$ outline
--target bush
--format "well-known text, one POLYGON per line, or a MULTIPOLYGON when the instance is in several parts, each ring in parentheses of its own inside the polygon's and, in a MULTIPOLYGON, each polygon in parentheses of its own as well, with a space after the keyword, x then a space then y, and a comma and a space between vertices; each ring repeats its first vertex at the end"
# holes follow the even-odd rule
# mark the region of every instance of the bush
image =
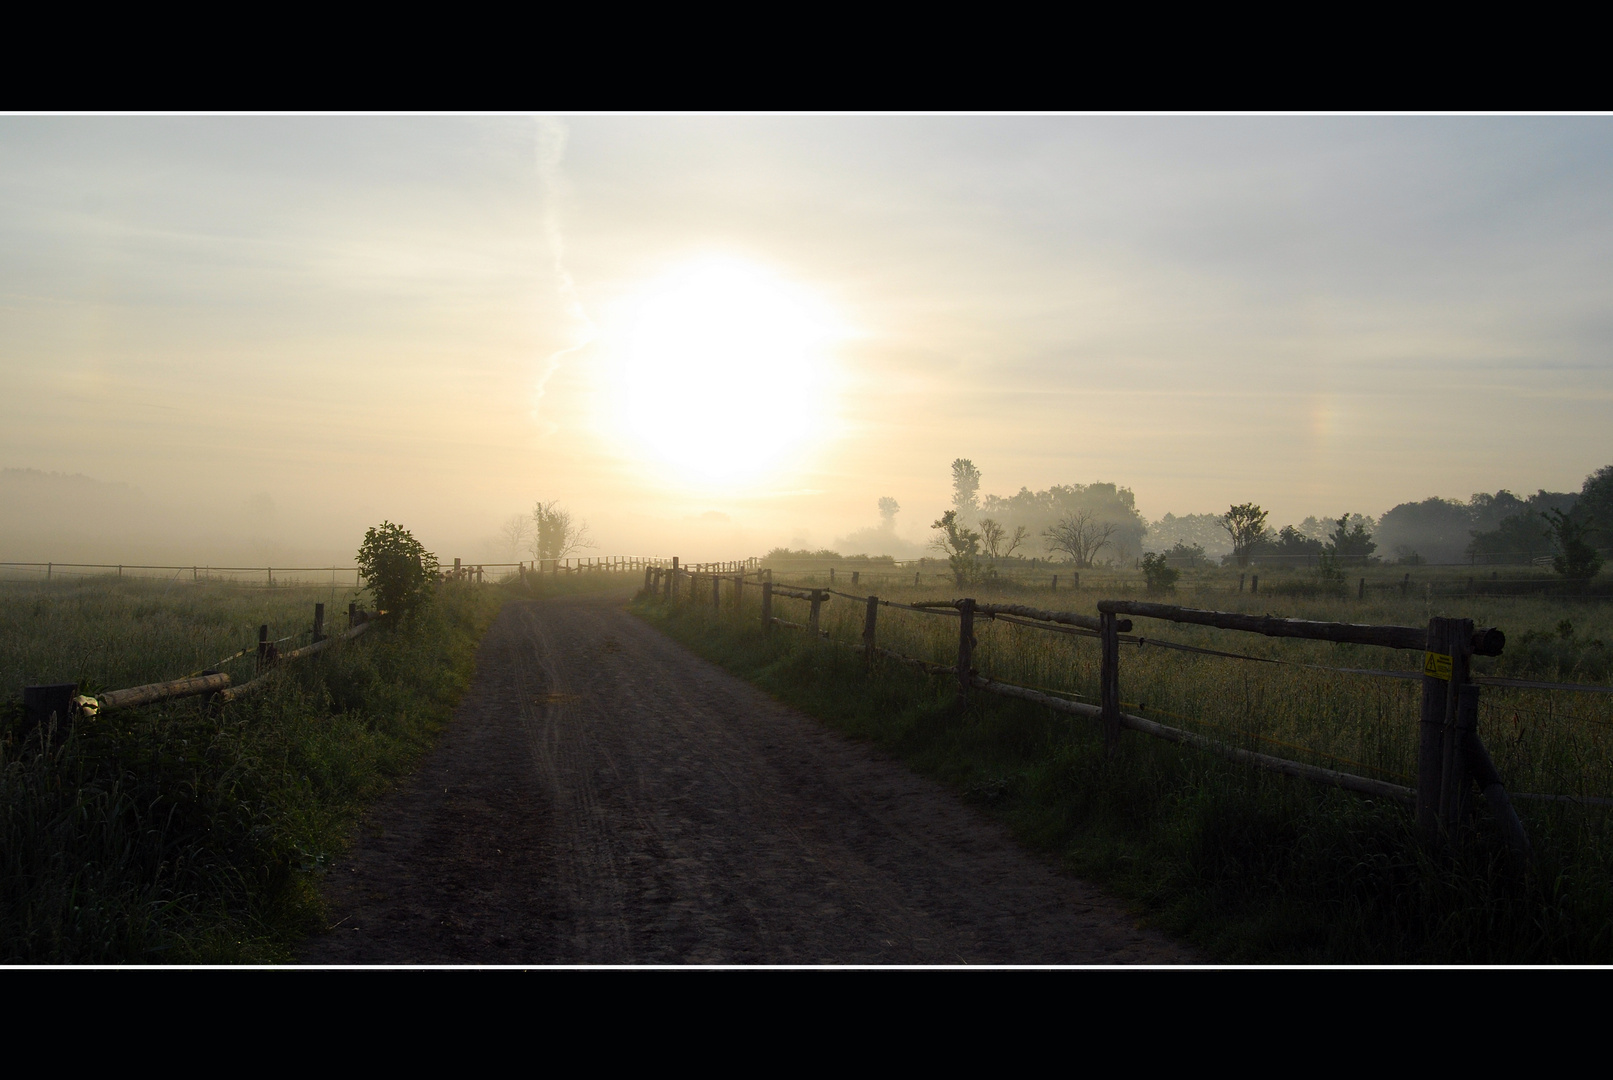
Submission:
POLYGON ((438 572, 438 560, 402 527, 385 520, 380 526, 369 528, 358 552, 357 561, 359 569, 375 597, 379 610, 397 613, 406 612, 429 597, 429 587, 438 572))
POLYGON ((1142 557, 1141 565, 1147 584, 1148 593, 1162 593, 1174 590, 1181 571, 1168 566, 1166 554, 1147 553, 1142 557))

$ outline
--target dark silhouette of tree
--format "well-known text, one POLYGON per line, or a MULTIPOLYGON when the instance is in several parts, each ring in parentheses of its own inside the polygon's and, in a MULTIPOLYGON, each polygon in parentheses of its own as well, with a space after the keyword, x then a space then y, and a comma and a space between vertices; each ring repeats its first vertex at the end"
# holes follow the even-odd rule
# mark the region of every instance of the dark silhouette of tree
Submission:
POLYGON ((1265 522, 1269 514, 1254 503, 1232 505, 1221 519, 1221 524, 1230 536, 1233 547, 1233 556, 1240 567, 1247 567, 1253 547, 1266 537, 1265 522))
POLYGON ((1073 559, 1079 569, 1092 566, 1098 552, 1107 545, 1119 526, 1115 523, 1099 521, 1093 511, 1082 509, 1068 514, 1044 530, 1043 535, 1049 552, 1061 552, 1073 559))
POLYGON ((959 517, 967 521, 978 511, 979 507, 977 495, 981 480, 980 472, 969 459, 958 458, 952 463, 953 483, 953 507, 959 517))

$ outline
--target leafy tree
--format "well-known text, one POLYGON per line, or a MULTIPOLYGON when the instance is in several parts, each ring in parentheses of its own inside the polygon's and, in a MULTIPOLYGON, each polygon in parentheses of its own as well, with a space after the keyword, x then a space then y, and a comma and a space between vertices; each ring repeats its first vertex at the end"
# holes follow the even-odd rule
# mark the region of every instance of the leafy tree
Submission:
POLYGON ((1372 538, 1365 521, 1361 519, 1352 520, 1351 515, 1345 514, 1336 520, 1334 529, 1330 535, 1326 547, 1327 553, 1337 560, 1367 560, 1376 549, 1377 545, 1372 538))
POLYGON ((429 587, 438 572, 438 560, 404 528, 385 520, 381 525, 368 529, 357 555, 358 568, 373 593, 378 609, 392 613, 404 613, 417 606, 429 597, 429 587))
POLYGON ((1142 556, 1141 565, 1145 578, 1148 593, 1162 593, 1174 590, 1176 583, 1180 576, 1180 571, 1169 566, 1165 554, 1147 553, 1142 556))
POLYGON ((981 534, 960 524, 957 510, 948 510, 931 526, 941 534, 932 539, 932 546, 947 555, 950 569, 954 573, 956 584, 961 586, 978 580, 982 572, 980 562, 981 546, 981 534))
POLYGON ((1254 503, 1232 505, 1221 519, 1221 526, 1229 534, 1233 547, 1233 556, 1239 567, 1246 567, 1254 548, 1266 535, 1265 523, 1268 513, 1254 503))
POLYGON ((1543 512, 1538 516, 1531 513, 1519 513, 1502 520, 1496 529, 1484 532, 1475 532, 1465 550, 1466 554, 1475 558, 1486 557, 1484 561, 1509 561, 1532 562, 1534 558, 1552 554, 1554 550, 1553 533, 1541 521, 1547 515, 1543 512))
POLYGON ((561 507, 558 501, 552 500, 546 503, 540 500, 536 505, 532 514, 535 530, 532 549, 534 557, 541 560, 563 559, 581 550, 595 546, 589 535, 586 522, 575 522, 570 512, 561 507))
POLYGON ((1209 561, 1204 547, 1198 544, 1189 544, 1184 540, 1179 539, 1173 546, 1162 553, 1163 557, 1171 563, 1193 567, 1208 565, 1209 561))
MULTIPOLYGON (((1033 492, 1025 487, 1011 497, 985 495, 980 500, 981 512, 1000 522, 1008 530, 1024 524, 1028 536, 1045 535, 1047 529, 1074 512, 1087 511, 1093 519, 1114 525, 1109 541, 1110 548, 1120 559, 1129 560, 1142 550, 1148 527, 1136 510, 1134 493, 1128 488, 1102 482, 1085 485, 1055 485, 1046 490, 1033 492)), ((1178 533, 1168 532, 1163 535, 1175 537, 1178 533)))
POLYGON ((1279 555, 1291 558, 1318 556, 1323 552, 1323 543, 1319 540, 1309 537, 1292 525, 1282 525, 1275 540, 1271 543, 1271 555, 1279 555))
POLYGON ((1603 467, 1586 478, 1574 509, 1575 516, 1581 521, 1587 533, 1604 549, 1613 543, 1613 465, 1603 467))
POLYGON ((980 486, 981 476, 980 472, 969 459, 958 458, 952 463, 953 483, 953 509, 960 517, 966 520, 974 515, 979 509, 977 494, 980 486))
POLYGON ((1080 569, 1092 566, 1098 552, 1109 543, 1118 527, 1117 523, 1100 521, 1093 511, 1082 509, 1068 514, 1042 532, 1049 551, 1066 553, 1080 569))
POLYGON ((901 508, 897 500, 890 496, 882 496, 878 501, 878 508, 881 518, 881 528, 887 531, 894 531, 894 521, 901 508))
POLYGON ((1602 564, 1602 557, 1588 541, 1586 528, 1575 516, 1556 509, 1542 513, 1559 549, 1559 553, 1553 557, 1553 566, 1557 573, 1572 582, 1583 583, 1596 575, 1602 564))

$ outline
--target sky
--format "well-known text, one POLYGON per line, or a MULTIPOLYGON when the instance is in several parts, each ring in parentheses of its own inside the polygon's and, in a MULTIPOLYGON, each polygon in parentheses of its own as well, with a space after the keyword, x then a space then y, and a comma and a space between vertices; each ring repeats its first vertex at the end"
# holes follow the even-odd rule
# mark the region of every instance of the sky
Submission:
MULTIPOLYGON (((819 546, 876 521, 879 496, 899 499, 898 531, 920 542, 949 499, 950 461, 970 457, 991 494, 1102 480, 1133 488, 1143 516, 1213 512, 1252 500, 1280 523, 1482 491, 1572 490, 1613 455, 1613 119, 1605 117, 505 116, 2 116, 0 132, 0 467, 83 475, 136 492, 145 537, 180 562, 264 555, 349 560, 366 526, 401 522, 441 557, 501 558, 500 524, 551 499, 588 523, 598 553, 737 559, 783 544, 819 546)), ((115 562, 136 525, 98 525, 91 505, 78 548, 115 562)), ((51 558, 43 544, 0 531, 0 559, 51 558)))

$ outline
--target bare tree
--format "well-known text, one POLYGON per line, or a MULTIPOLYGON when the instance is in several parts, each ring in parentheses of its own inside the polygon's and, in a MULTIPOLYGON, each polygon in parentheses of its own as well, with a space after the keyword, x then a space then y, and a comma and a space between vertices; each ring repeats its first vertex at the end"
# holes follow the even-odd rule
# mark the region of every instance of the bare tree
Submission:
POLYGON ((1111 522, 1099 522, 1091 510, 1078 510, 1067 514, 1042 532, 1049 552, 1062 552, 1070 556, 1079 568, 1091 567, 1097 554, 1107 544, 1119 526, 1111 522))
POLYGON ((501 527, 499 534, 504 543, 507 554, 516 555, 528 549, 533 534, 534 524, 532 517, 526 514, 515 514, 508 518, 501 527))
POLYGON ((983 518, 980 523, 980 532, 983 545, 987 553, 993 558, 1007 558, 1024 542, 1028 535, 1028 531, 1024 525, 1016 526, 1011 537, 1007 532, 1006 527, 992 518, 983 518))
POLYGON ((589 535, 586 522, 576 522, 569 511, 562 508, 556 499, 546 503, 540 500, 536 505, 532 515, 535 531, 532 544, 533 557, 540 559, 562 559, 583 549, 596 546, 589 535))

